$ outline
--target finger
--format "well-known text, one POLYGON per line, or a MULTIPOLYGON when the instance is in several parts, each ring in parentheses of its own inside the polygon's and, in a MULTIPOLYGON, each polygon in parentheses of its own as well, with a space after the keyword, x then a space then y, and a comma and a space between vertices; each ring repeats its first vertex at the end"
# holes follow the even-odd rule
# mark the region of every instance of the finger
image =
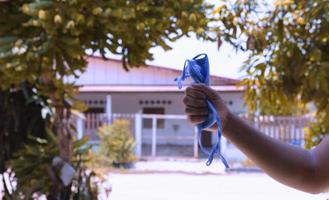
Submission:
POLYGON ((206 108, 197 108, 188 106, 188 107, 185 108, 185 113, 188 115, 207 115, 208 113, 208 109, 206 108))
POLYGON ((199 124, 205 121, 206 120, 206 116, 202 115, 188 115, 188 118, 189 122, 193 124, 194 125, 199 124))
POLYGON ((204 93, 208 99, 209 98, 211 100, 217 100, 222 98, 218 95, 217 91, 214 90, 208 86, 204 84, 192 84, 192 86, 191 87, 195 90, 193 91, 198 91, 204 93))
POLYGON ((187 87, 186 91, 185 89, 185 93, 188 97, 189 96, 200 99, 206 99, 206 96, 203 92, 193 88, 194 87, 189 86, 191 87, 187 87))
POLYGON ((210 96, 214 94, 215 92, 216 94, 216 91, 212 89, 208 86, 204 84, 198 83, 199 84, 194 83, 193 85, 192 83, 191 89, 192 87, 193 91, 197 91, 202 93, 206 95, 206 96, 210 96))
POLYGON ((207 106, 207 102, 204 100, 199 99, 191 97, 192 96, 186 96, 183 98, 183 102, 186 106, 197 107, 201 107, 206 108, 207 106))

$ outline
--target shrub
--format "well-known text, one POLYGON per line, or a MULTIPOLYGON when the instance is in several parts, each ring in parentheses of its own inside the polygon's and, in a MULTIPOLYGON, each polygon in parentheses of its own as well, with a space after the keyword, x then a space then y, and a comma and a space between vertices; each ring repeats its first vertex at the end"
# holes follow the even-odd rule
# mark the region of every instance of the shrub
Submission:
POLYGON ((127 166, 133 163, 136 159, 134 152, 135 142, 130 130, 130 124, 128 120, 119 119, 121 120, 116 120, 110 125, 106 125, 99 127, 98 134, 100 138, 100 148, 99 152, 101 156, 105 156, 109 158, 112 162, 113 166, 119 167, 122 166, 127 166))
POLYGON ((13 155, 12 159, 7 162, 8 169, 5 173, 10 177, 10 183, 3 186, 12 191, 5 194, 5 199, 31 199, 36 195, 43 195, 47 196, 47 199, 73 199, 77 200, 81 199, 96 199, 99 187, 91 182, 97 175, 93 172, 87 169, 86 166, 90 159, 89 153, 91 148, 87 145, 89 139, 85 137, 79 140, 74 139, 73 148, 73 155, 70 163, 75 170, 74 176, 70 184, 66 187, 65 194, 61 195, 53 190, 58 190, 58 187, 64 187, 61 183, 57 182, 58 176, 57 171, 51 166, 54 157, 58 156, 59 152, 58 146, 59 141, 53 132, 47 132, 47 138, 41 138, 28 136, 28 143, 24 145, 17 151, 13 155), (54 183, 54 177, 56 180, 54 183))

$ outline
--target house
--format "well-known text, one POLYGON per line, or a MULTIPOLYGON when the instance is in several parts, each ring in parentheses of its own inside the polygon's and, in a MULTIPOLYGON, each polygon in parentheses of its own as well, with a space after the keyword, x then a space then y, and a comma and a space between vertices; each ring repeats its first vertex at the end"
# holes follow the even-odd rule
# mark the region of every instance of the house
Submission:
MULTIPOLYGON (((143 114, 141 136, 141 140, 144 149, 149 149, 152 142, 155 130, 151 128, 156 124, 156 141, 158 145, 170 145, 175 146, 176 150, 180 146, 193 146, 194 142, 194 129, 185 119, 183 102, 184 90, 179 90, 173 79, 181 75, 181 70, 172 69, 158 66, 150 65, 142 66, 138 68, 133 68, 126 72, 123 68, 121 60, 112 59, 106 60, 96 56, 88 57, 88 65, 86 71, 75 81, 79 88, 79 93, 76 97, 85 102, 89 108, 85 113, 87 119, 84 123, 84 133, 89 135, 93 140, 97 140, 96 131, 97 127, 110 118, 117 116, 128 118, 134 123, 134 116, 137 112, 143 114), (158 118, 152 121, 152 114, 156 114, 158 118), (163 118, 160 116, 168 116, 163 118)), ((236 85, 240 80, 218 76, 211 76, 211 82, 212 88, 219 92, 230 110, 237 114, 246 112, 246 110, 243 104, 243 88, 236 85)), ((216 141, 214 134, 205 134, 203 141, 206 146, 209 146, 216 141)), ((187 80, 185 84, 190 84, 187 80)), ((189 151, 193 156, 193 151, 189 151)), ((164 151, 158 151, 159 154, 164 151)))

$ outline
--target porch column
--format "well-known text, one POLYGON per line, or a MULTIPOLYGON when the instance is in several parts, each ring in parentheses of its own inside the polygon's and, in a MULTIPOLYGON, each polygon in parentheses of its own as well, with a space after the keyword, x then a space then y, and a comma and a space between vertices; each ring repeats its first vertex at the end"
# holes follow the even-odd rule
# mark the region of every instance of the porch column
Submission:
POLYGON ((107 123, 110 124, 112 120, 111 116, 112 118, 112 99, 111 95, 106 95, 106 106, 105 111, 106 113, 107 123))
POLYGON ((77 139, 82 139, 84 130, 84 119, 82 117, 78 116, 76 120, 77 137, 77 139))
POLYGON ((142 114, 143 113, 139 112, 135 114, 135 143, 136 141, 135 152, 136 156, 140 158, 142 154, 142 114))

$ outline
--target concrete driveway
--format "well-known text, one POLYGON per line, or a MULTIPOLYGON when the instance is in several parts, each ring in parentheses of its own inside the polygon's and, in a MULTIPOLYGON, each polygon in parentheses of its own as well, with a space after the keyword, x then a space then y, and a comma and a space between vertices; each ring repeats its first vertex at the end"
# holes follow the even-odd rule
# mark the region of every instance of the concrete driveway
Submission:
POLYGON ((197 175, 166 173, 144 174, 125 174, 111 173, 108 178, 112 185, 113 189, 110 200, 207 200, 280 200, 326 200, 327 195, 323 194, 317 195, 312 195, 289 188, 276 182, 267 176, 261 173, 232 174, 220 175, 197 175))

